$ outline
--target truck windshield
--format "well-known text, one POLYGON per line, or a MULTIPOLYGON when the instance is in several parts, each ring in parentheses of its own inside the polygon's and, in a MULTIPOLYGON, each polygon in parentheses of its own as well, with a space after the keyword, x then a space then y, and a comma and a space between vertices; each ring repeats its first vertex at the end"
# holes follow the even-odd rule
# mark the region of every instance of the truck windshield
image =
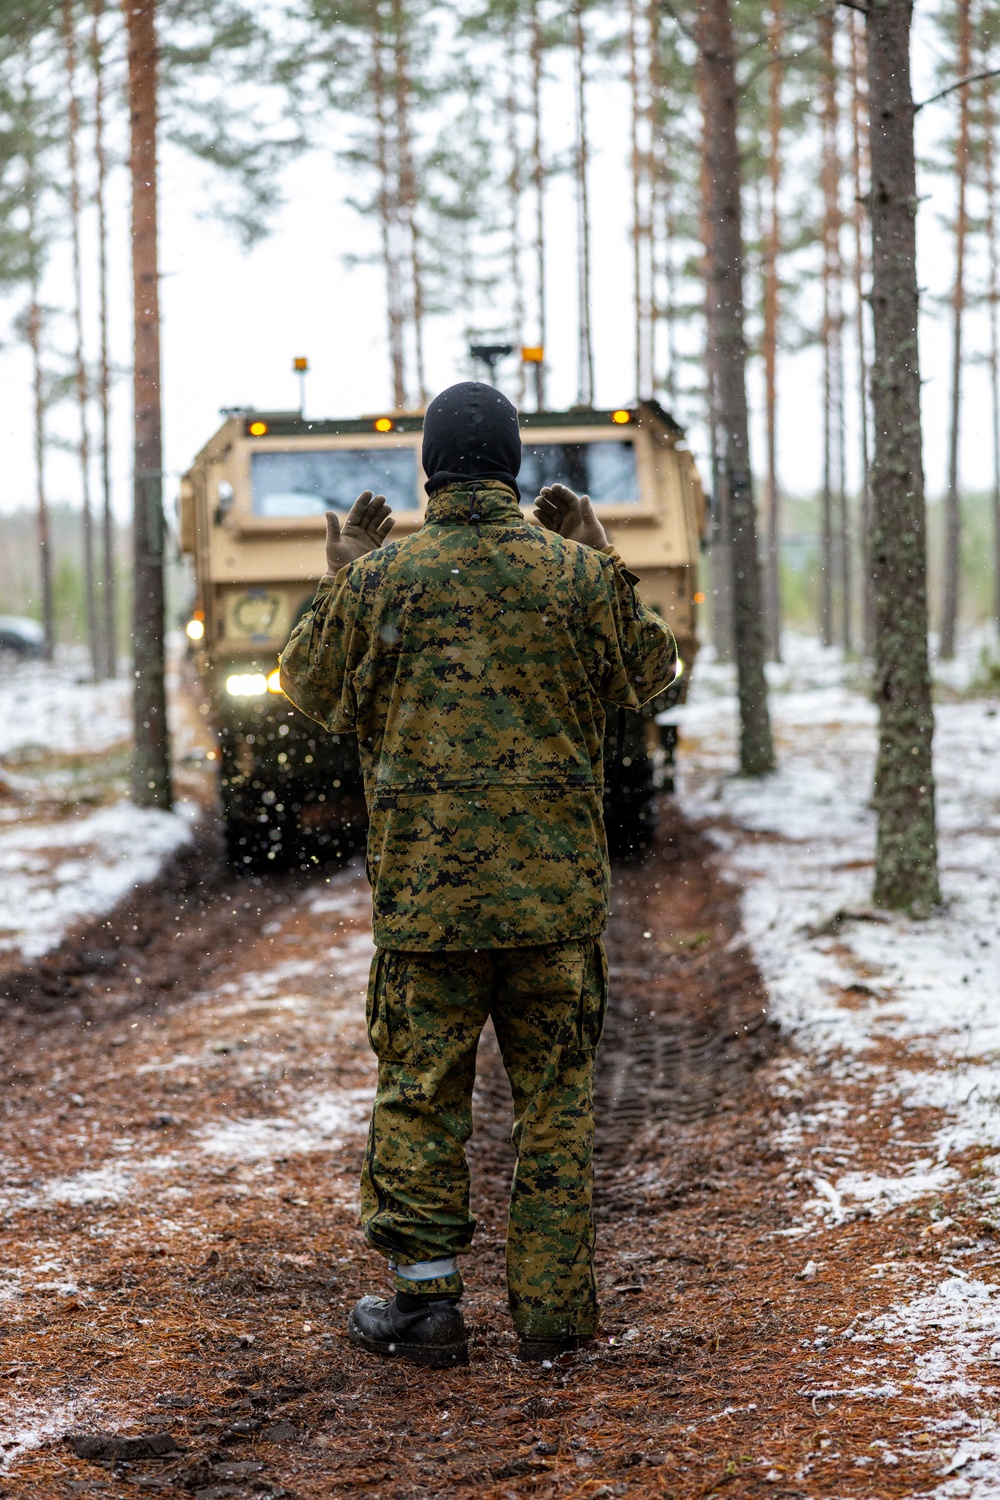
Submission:
POLYGON ((259 451, 252 453, 252 490, 254 515, 271 518, 290 518, 320 515, 329 509, 345 515, 363 490, 383 493, 396 511, 412 510, 417 507, 417 469, 415 448, 382 448, 279 451, 259 451))
POLYGON ((543 486, 558 482, 565 484, 578 493, 587 493, 594 503, 637 503, 639 498, 634 446, 632 440, 610 439, 579 443, 555 442, 525 443, 522 453, 522 464, 518 480, 524 503, 530 503, 543 486))

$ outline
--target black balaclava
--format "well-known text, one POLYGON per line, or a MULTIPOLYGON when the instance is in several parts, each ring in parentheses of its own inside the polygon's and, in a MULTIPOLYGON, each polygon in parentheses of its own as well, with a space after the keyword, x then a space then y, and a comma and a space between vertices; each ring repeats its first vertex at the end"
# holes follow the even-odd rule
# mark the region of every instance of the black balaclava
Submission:
POLYGON ((511 487, 520 499, 520 493, 516 480, 521 464, 521 444, 517 410, 500 391, 486 383, 468 381, 454 384, 438 395, 427 408, 423 429, 422 464, 427 477, 425 488, 429 495, 449 484, 475 479, 498 480, 511 487))

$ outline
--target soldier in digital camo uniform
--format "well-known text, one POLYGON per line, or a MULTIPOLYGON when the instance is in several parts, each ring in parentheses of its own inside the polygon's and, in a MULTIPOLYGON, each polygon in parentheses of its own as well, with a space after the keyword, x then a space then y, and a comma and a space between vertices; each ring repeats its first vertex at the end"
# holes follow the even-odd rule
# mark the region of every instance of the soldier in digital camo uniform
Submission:
POLYGON ((350 1338, 370 1351, 437 1367, 468 1359, 457 1257, 471 1248, 474 1230, 466 1156, 478 1039, 491 1016, 513 1093, 517 1158, 506 1241, 509 1303, 522 1359, 550 1359, 595 1333, 597 1321, 592 1207, 593 1072, 606 1004, 607 972, 603 943, 610 877, 602 814, 602 752, 606 703, 635 709, 673 681, 677 650, 667 624, 643 604, 587 499, 558 484, 542 490, 531 522, 519 508, 520 437, 516 409, 490 385, 466 382, 443 391, 427 409, 422 442, 428 501, 424 528, 398 543, 385 540, 393 523, 384 497, 362 494, 343 526, 328 515, 327 573, 281 658, 281 684, 290 699, 332 733, 357 733, 370 817, 367 866, 374 897, 374 958, 367 1001, 368 1035, 378 1059, 378 1082, 361 1182, 361 1216, 366 1236, 394 1271, 393 1299, 365 1296, 349 1315, 350 1338))

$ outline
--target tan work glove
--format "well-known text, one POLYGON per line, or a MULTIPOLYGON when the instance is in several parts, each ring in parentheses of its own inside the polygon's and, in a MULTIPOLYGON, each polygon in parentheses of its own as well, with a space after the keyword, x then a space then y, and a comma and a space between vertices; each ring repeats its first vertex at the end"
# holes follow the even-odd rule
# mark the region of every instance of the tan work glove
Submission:
POLYGON ((589 496, 578 496, 565 485, 555 484, 542 488, 536 500, 534 516, 538 523, 564 537, 597 549, 603 549, 609 545, 607 534, 594 512, 589 496))
POLYGON ((342 531, 337 513, 327 511, 326 561, 327 571, 332 574, 381 545, 394 525, 390 508, 384 496, 365 490, 351 508, 342 531))

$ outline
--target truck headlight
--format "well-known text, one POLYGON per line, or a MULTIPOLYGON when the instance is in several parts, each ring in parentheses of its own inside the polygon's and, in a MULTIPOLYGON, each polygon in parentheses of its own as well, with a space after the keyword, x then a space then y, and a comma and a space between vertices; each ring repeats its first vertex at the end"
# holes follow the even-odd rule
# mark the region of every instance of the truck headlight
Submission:
POLYGON ((230 696, 246 698, 263 696, 267 692, 268 686, 267 679, 263 673, 231 674, 226 680, 226 691, 230 696))
POLYGON ((283 693, 280 682, 280 670, 276 667, 267 677, 266 682, 267 690, 272 693, 279 694, 283 693))

